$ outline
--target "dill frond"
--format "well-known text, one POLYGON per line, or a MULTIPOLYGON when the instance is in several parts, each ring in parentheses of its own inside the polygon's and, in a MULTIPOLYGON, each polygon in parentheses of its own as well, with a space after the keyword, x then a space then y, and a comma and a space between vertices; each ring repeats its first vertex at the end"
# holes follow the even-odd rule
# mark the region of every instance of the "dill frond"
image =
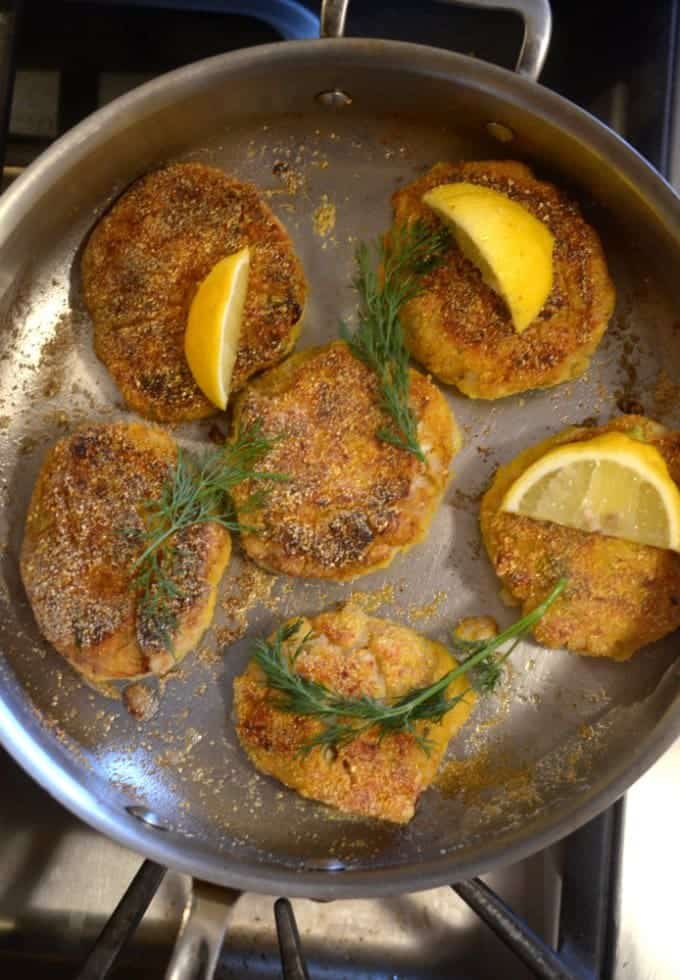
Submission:
POLYGON ((424 461, 424 455, 418 441, 417 421, 409 404, 409 359, 399 315, 403 305, 420 293, 423 276, 437 265, 449 240, 448 232, 443 228, 432 229, 420 220, 393 229, 388 239, 380 239, 371 246, 361 242, 355 251, 356 270, 354 284, 359 296, 358 326, 352 334, 343 323, 340 333, 355 356, 369 366, 376 374, 379 382, 380 406, 388 421, 375 433, 380 439, 407 451, 424 461))
MULTIPOLYGON (((172 637, 178 622, 176 610, 183 594, 177 583, 178 561, 175 539, 178 532, 195 525, 215 522, 230 531, 253 530, 238 523, 230 492, 237 484, 247 479, 265 482, 286 480, 282 474, 257 471, 256 466, 272 447, 273 442, 265 436, 259 422, 244 430, 233 442, 195 457, 180 449, 157 498, 142 500, 139 510, 144 528, 134 531, 141 551, 134 563, 131 587, 137 594, 137 616, 140 629, 151 643, 172 650, 172 637)), ((258 491, 244 506, 245 513, 262 503, 262 491, 258 491)), ((126 528, 123 532, 129 538, 132 531, 126 528)))
POLYGON ((316 747, 340 747, 347 744, 369 729, 376 728, 380 737, 401 732, 413 733, 424 752, 428 752, 429 744, 415 729, 415 723, 421 721, 438 722, 467 696, 471 688, 458 695, 449 698, 447 691, 452 681, 464 675, 472 675, 476 669, 481 679, 480 689, 488 693, 500 682, 503 664, 521 638, 542 618, 564 589, 567 581, 560 580, 545 600, 532 611, 495 637, 475 644, 476 650, 431 685, 411 691, 395 700, 381 700, 366 696, 351 698, 336 693, 320 683, 297 673, 295 663, 310 638, 309 634, 301 638, 291 653, 285 647, 298 633, 301 627, 299 620, 281 627, 271 640, 258 639, 253 646, 252 655, 262 671, 274 705, 278 710, 295 715, 312 717, 323 723, 322 730, 302 746, 301 752, 307 752, 316 747), (512 646, 503 652, 497 653, 508 641, 512 646))

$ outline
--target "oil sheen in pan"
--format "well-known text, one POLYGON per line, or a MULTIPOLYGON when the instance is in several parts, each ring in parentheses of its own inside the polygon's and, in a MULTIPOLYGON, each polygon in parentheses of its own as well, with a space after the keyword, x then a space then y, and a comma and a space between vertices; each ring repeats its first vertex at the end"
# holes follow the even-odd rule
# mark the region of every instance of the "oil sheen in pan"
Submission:
MULTIPOLYGON (((642 290, 639 260, 621 251, 622 239, 596 210, 586 212, 601 233, 619 295, 612 324, 585 378, 548 391, 486 404, 448 393, 466 442, 455 462, 455 478, 425 542, 384 570, 349 585, 276 580, 233 558, 214 629, 202 645, 163 686, 160 710, 151 721, 139 725, 118 701, 105 699, 83 684, 39 636, 18 579, 17 558, 28 495, 46 445, 87 419, 111 420, 125 414, 119 395, 92 352, 90 325, 83 311, 76 269, 81 242, 96 218, 95 207, 75 220, 66 239, 37 260, 5 323, 4 353, 0 363, 0 472, 4 500, 0 640, 8 658, 2 681, 26 688, 41 716, 80 764, 88 781, 105 776, 126 803, 144 804, 168 827, 246 859, 295 865, 332 856, 341 863, 386 866, 475 847, 485 836, 502 836, 537 812, 547 816, 563 797, 588 792, 598 767, 621 765, 640 726, 660 713, 671 696, 662 680, 673 656, 668 646, 649 649, 624 666, 540 650, 527 643, 516 652, 507 689, 480 706, 461 736, 452 743, 440 790, 428 791, 407 829, 354 821, 305 801, 254 772, 237 745, 230 720, 232 676, 243 668, 251 636, 269 631, 283 616, 315 612, 352 594, 372 612, 397 619, 441 640, 461 615, 491 614, 503 625, 514 616, 499 601, 497 583, 482 550, 477 521, 479 498, 496 465, 545 435, 590 417, 608 418, 622 397, 640 401, 646 413, 668 425, 680 424, 680 393, 657 358, 672 333, 673 314, 655 289, 642 290), (248 632, 225 649, 218 643, 242 632, 246 620, 248 632)), ((439 123, 320 114, 314 117, 256 121, 187 150, 184 158, 208 162, 258 184, 287 228, 305 266, 311 290, 299 346, 311 346, 336 336, 338 318, 352 316, 355 300, 349 284, 356 240, 375 236, 388 226, 390 192, 441 159, 494 157, 499 144, 461 140, 439 123)), ((184 442, 205 438, 214 422, 177 430, 184 442)))

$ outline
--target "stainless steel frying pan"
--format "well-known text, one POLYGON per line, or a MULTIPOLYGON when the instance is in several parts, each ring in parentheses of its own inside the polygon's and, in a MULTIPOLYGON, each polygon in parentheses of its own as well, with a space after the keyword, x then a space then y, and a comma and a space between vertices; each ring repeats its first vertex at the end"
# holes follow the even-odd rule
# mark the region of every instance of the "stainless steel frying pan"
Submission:
MULTIPOLYGON (((361 589, 358 601, 440 639, 459 616, 486 612, 508 622, 493 574, 481 550, 477 521, 478 496, 497 465, 537 439, 587 417, 608 418, 624 395, 670 426, 680 424, 680 346, 676 340, 680 259, 680 203, 669 187, 634 151, 594 118, 535 83, 550 35, 547 3, 498 3, 527 14, 527 37, 517 74, 459 55, 412 44, 332 38, 259 47, 204 61, 159 78, 108 106, 75 128, 32 165, 0 201, 0 292, 2 308, 0 375, 1 580, 0 609, 0 737, 8 750, 56 798, 99 830, 163 864, 231 888, 323 898, 384 895, 461 879, 542 848, 606 807, 659 756, 680 730, 680 684, 674 636, 620 665, 525 646, 516 654, 507 693, 482 705, 448 754, 475 792, 433 788, 420 802, 416 819, 406 828, 342 818, 254 773, 237 744, 230 719, 232 678, 246 663, 250 636, 265 632, 288 614, 315 612, 361 589), (117 700, 108 700, 86 686, 40 638, 20 583, 17 558, 29 493, 47 445, 86 419, 111 420, 125 413, 120 397, 92 351, 91 328, 83 309, 78 272, 79 249, 103 209, 138 175, 171 159, 200 159, 259 184, 290 231, 312 287, 301 344, 311 346, 335 335, 338 318, 352 314, 351 270, 354 241, 378 234, 390 223, 389 193, 440 159, 517 157, 574 193, 603 237, 618 292, 617 315, 585 378, 549 391, 487 404, 448 394, 466 437, 452 486, 424 545, 353 586, 259 579, 259 600, 248 614, 248 636, 222 649, 219 639, 228 611, 220 610, 215 631, 164 687, 158 716, 139 725, 117 700)), ((231 596, 245 590, 250 573, 236 556, 225 589, 231 596)), ((345 2, 324 7, 324 34, 341 34, 345 2)), ((184 427, 176 434, 186 442, 205 438, 208 426, 184 427)))

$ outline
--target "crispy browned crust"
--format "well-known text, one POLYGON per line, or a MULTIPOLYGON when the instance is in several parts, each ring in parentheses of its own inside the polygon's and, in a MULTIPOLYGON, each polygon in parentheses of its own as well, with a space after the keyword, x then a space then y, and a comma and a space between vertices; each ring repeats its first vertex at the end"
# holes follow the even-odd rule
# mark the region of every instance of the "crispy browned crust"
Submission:
POLYGON ((564 647, 582 654, 627 660, 639 649, 680 627, 680 554, 532 519, 498 510, 505 493, 512 483, 536 460, 557 445, 589 439, 604 432, 636 430, 661 452, 675 481, 680 484, 680 433, 668 432, 655 422, 639 416, 621 416, 598 428, 573 427, 522 452, 515 460, 499 469, 482 501, 480 519, 486 549, 508 597, 526 613, 543 600, 561 576, 569 581, 566 590, 537 626, 534 636, 546 647, 564 647))
POLYGON ((550 228, 555 237, 553 264, 555 284, 538 318, 521 335, 515 331, 505 302, 482 280, 479 270, 452 244, 442 264, 426 278, 424 291, 407 305, 401 317, 411 354, 440 380, 455 385, 469 397, 493 399, 532 389, 549 387, 581 375, 605 332, 616 297, 598 235, 582 218, 578 206, 551 184, 536 180, 527 166, 513 161, 493 162, 438 163, 422 177, 394 193, 395 225, 418 218, 434 224, 439 220, 422 201, 423 193, 440 184, 463 181, 489 186, 523 205, 550 228))
POLYGON ((118 423, 110 425, 88 425, 50 448, 36 482, 29 508, 21 554, 21 576, 42 634, 72 665, 92 681, 128 678, 151 672, 161 674, 174 666, 196 644, 211 621, 218 584, 230 557, 230 534, 216 523, 191 527, 175 536, 176 564, 173 579, 183 594, 172 606, 179 624, 174 632, 172 653, 138 618, 136 598, 130 587, 134 562, 142 546, 134 532, 143 526, 137 509, 144 498, 156 498, 177 455, 174 440, 162 430, 139 423, 118 423))
POLYGON ((296 576, 349 580, 389 564, 396 554, 423 539, 448 481, 451 460, 461 444, 457 427, 444 398, 430 380, 411 370, 411 404, 419 423, 418 436, 427 457, 426 466, 409 453, 377 439, 376 432, 386 421, 379 407, 375 374, 351 354, 345 343, 339 342, 299 353, 248 386, 236 403, 235 426, 240 429, 260 419, 268 436, 278 439, 264 461, 264 469, 288 475, 288 482, 272 485, 260 509, 241 513, 244 503, 257 488, 245 482, 233 493, 241 522, 258 528, 258 534, 243 534, 242 543, 249 556, 268 569, 296 576))
MULTIPOLYGON (((318 800, 347 812, 402 823, 411 820, 419 796, 433 780, 450 739, 467 720, 475 700, 471 692, 438 723, 416 722, 415 733, 427 737, 432 744, 429 754, 424 753, 411 733, 390 734, 381 740, 373 729, 347 745, 334 750, 315 749, 306 755, 299 752, 303 743, 321 731, 321 725, 316 719, 283 713, 274 707, 260 668, 252 661, 244 673, 234 680, 236 729, 240 742, 257 769, 275 777, 305 797, 318 800)), ((362 611, 350 605, 339 611, 326 612, 310 620, 301 620, 300 638, 311 629, 313 637, 295 662, 295 671, 347 696, 396 697, 435 681, 455 665, 446 648, 392 622, 366 616, 362 611)), ((462 694, 468 689, 464 678, 456 679, 447 690, 450 697, 462 694)), ((294 637, 286 649, 291 653, 297 645, 294 637)))
POLYGON ((175 422, 209 416, 216 410, 195 384, 184 355, 184 336, 189 307, 199 283, 219 260, 248 245, 251 249, 250 272, 240 345, 231 386, 236 391, 253 374, 277 363, 294 347, 307 294, 303 272, 286 231, 262 200, 256 188, 201 163, 176 164, 142 177, 121 197, 95 227, 81 258, 84 300, 95 324, 95 350, 107 367, 130 407, 144 416, 158 421, 175 422))

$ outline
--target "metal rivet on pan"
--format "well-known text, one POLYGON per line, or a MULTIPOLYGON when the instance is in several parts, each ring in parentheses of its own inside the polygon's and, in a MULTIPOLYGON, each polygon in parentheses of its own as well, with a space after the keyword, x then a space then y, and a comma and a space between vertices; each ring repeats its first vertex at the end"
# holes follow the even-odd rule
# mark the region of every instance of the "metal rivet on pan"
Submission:
POLYGON ((146 807, 139 805, 130 805, 126 807, 128 813, 147 825, 159 830, 166 832, 167 828, 163 823, 159 817, 146 807))
POLYGON ((322 105, 336 108, 350 105, 353 99, 344 91, 337 89, 332 90, 324 91, 319 93, 315 96, 315 100, 322 105))
POLYGON ((488 133, 497 140, 502 143, 508 143, 513 141, 515 137, 514 131, 504 124, 496 122, 489 122, 486 126, 488 133))
POLYGON ((346 866, 341 860, 333 858, 322 858, 318 859, 313 859, 305 862, 304 865, 305 870, 337 872, 346 870, 346 866))

